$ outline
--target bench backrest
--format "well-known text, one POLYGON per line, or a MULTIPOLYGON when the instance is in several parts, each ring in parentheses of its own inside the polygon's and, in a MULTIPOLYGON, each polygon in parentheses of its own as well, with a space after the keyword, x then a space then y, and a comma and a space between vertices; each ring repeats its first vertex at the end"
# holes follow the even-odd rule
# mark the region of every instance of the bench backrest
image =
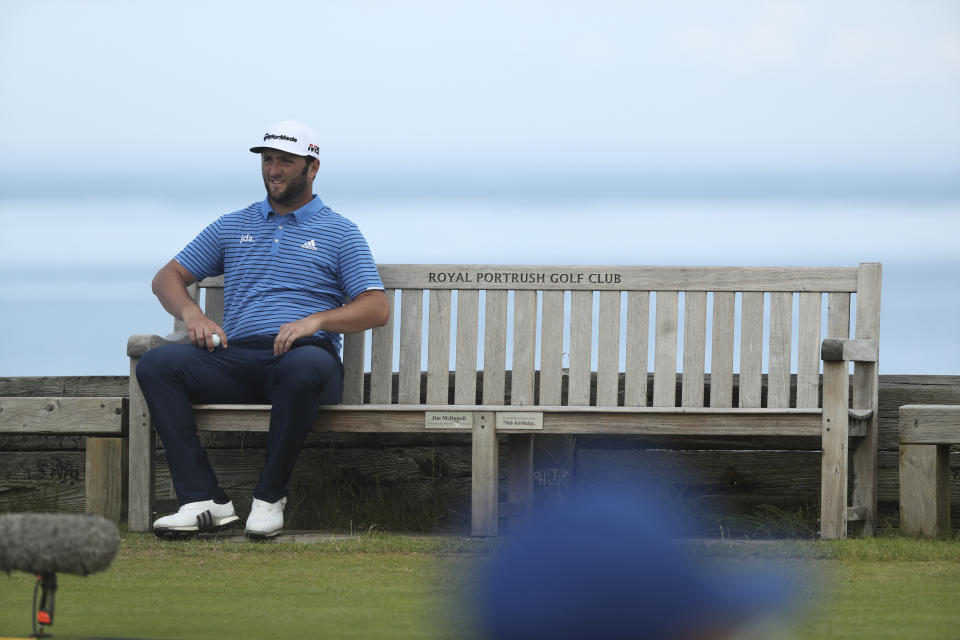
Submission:
MULTIPOLYGON (((880 264, 866 263, 856 267, 616 267, 471 265, 379 265, 391 306, 391 321, 384 327, 344 336, 345 403, 458 405, 637 406, 816 408, 819 403, 821 340, 826 337, 879 339, 880 264), (856 332, 851 337, 851 294, 856 294, 856 332), (653 355, 652 389, 648 389, 648 362, 653 355), (683 381, 677 398, 678 354, 683 381), (734 397, 734 371, 739 370, 738 397, 734 397), (796 394, 791 394, 791 372, 796 371, 796 394), (710 391, 704 390, 709 355, 710 391), (421 389, 423 362, 426 366, 425 389, 421 389), (765 373, 767 394, 761 396, 765 373)), ((205 312, 216 321, 223 317, 222 278, 211 278, 199 283, 206 291, 205 312)))

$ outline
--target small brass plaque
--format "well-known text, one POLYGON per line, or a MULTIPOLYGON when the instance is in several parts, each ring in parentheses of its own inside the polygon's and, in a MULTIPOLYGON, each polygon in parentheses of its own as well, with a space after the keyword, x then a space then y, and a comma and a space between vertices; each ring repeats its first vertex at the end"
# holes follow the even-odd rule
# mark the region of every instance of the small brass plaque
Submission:
POLYGON ((425 411, 425 428, 450 429, 473 429, 473 416, 472 412, 464 411, 425 411))
POLYGON ((521 411, 514 412, 496 412, 496 429, 527 430, 543 430, 543 412, 521 411))

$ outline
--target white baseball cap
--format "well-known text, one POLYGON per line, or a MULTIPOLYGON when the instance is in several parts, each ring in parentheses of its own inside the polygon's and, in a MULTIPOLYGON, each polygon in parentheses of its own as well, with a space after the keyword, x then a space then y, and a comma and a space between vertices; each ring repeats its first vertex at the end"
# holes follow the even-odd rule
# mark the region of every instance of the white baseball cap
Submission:
POLYGON ((282 121, 269 126, 263 135, 262 141, 249 150, 254 153, 260 153, 266 148, 276 149, 297 155, 315 158, 319 159, 319 149, 316 136, 312 129, 297 121, 282 121))

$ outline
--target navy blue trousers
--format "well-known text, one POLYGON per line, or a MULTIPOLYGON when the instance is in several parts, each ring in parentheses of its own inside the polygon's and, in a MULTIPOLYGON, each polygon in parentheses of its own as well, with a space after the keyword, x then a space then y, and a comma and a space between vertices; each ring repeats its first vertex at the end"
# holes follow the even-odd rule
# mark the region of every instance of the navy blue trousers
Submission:
POLYGON ((305 338, 295 341, 294 348, 280 356, 273 356, 273 336, 254 336, 230 341, 228 349, 218 348, 211 352, 190 344, 167 345, 149 350, 138 363, 136 373, 158 434, 164 446, 174 487, 180 504, 205 500, 226 498, 198 438, 191 403, 272 404, 265 461, 253 497, 272 503, 284 497, 293 468, 321 405, 338 404, 342 399, 343 366, 332 345, 320 338, 305 338))

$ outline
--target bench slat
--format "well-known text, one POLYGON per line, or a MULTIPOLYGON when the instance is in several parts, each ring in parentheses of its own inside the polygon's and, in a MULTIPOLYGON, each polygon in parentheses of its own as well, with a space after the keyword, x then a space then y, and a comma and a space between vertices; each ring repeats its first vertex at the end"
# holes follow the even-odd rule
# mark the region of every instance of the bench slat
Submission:
POLYGON ((484 404, 500 404, 504 403, 505 393, 506 340, 507 312, 507 291, 487 291, 485 298, 486 303, 484 348, 483 399, 484 404))
POLYGON ((828 321, 827 338, 849 338, 850 324, 850 294, 846 293, 830 293, 828 297, 828 321))
POLYGON ((454 404, 472 404, 476 402, 478 346, 479 291, 458 291, 457 316, 457 323, 454 404))
POLYGON ((649 342, 649 291, 630 291, 628 295, 625 379, 625 405, 629 407, 643 407, 647 405, 648 358, 649 342))
POLYGON ((770 296, 770 335, 768 389, 767 406, 771 408, 784 408, 790 406, 791 351, 792 331, 792 317, 793 295, 788 292, 772 292, 770 296))
POLYGON ((562 389, 562 370, 564 315, 564 291, 544 291, 542 297, 541 335, 540 403, 548 405, 560 405, 562 389))
POLYGON ((681 399, 683 407, 704 407, 704 393, 706 334, 706 316, 707 292, 686 292, 685 297, 684 330, 683 369, 681 399))
POLYGON ((813 292, 801 292, 799 297, 798 362, 797 387, 797 407, 817 407, 819 400, 819 366, 818 347, 821 337, 821 316, 822 294, 813 292))
POLYGON ((593 291, 571 291, 571 300, 570 347, 568 404, 574 406, 586 406, 590 404, 592 325, 593 291))
POLYGON ((426 393, 427 403, 434 404, 442 404, 448 402, 449 384, 449 372, 451 317, 451 292, 447 290, 431 290, 429 297, 427 389, 426 393))
POLYGON ((676 402, 676 380, 678 325, 678 293, 674 291, 656 291, 656 299, 654 377, 653 406, 658 407, 674 406, 676 402))
POLYGON ((621 292, 617 291, 601 291, 599 295, 598 360, 597 391, 597 406, 617 406, 618 402, 619 367, 620 313, 621 292))
POLYGON ((221 287, 207 288, 204 291, 204 312, 207 317, 222 325, 224 309, 224 289, 221 287))
POLYGON ((755 408, 761 406, 762 360, 764 294, 760 292, 743 292, 742 297, 739 404, 740 408, 755 408))
POLYGON ((419 290, 403 290, 401 297, 401 318, 400 337, 398 402, 405 404, 417 404, 420 400, 422 322, 423 300, 423 292, 419 290))
POLYGON ((537 291, 516 291, 514 297, 513 356, 513 361, 511 387, 511 405, 534 405, 536 324, 537 314, 537 291))
POLYGON ((389 307, 389 317, 387 323, 382 327, 374 328, 371 333, 370 403, 391 403, 392 397, 393 349, 395 293, 393 289, 387 289, 386 294, 389 307))
POLYGON ((713 298, 713 317, 711 371, 710 406, 717 408, 732 407, 734 339, 735 315, 735 292, 715 292, 713 298))
POLYGON ((344 368, 343 387, 343 403, 363 403, 365 332, 343 334, 343 340, 342 359, 344 368))

